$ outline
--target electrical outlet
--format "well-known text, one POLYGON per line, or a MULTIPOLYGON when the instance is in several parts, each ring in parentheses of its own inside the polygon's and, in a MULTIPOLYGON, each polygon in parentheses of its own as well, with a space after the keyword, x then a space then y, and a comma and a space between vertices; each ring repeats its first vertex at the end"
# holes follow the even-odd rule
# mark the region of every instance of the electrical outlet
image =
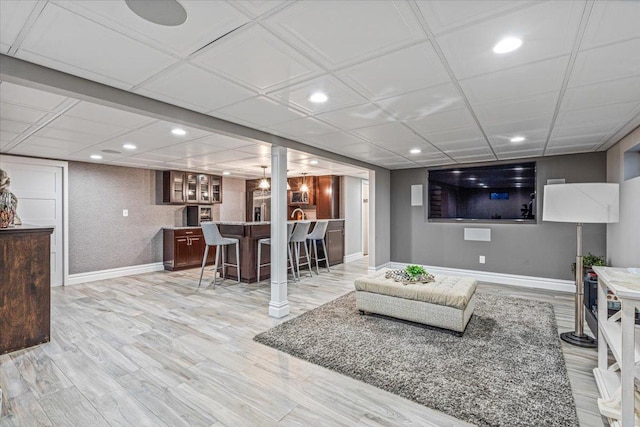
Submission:
POLYGON ((128 211, 127 209, 123 209, 122 213, 123 217, 128 217, 128 211))
POLYGON ((479 263, 481 264, 485 264, 485 256, 480 255, 479 258, 479 263))

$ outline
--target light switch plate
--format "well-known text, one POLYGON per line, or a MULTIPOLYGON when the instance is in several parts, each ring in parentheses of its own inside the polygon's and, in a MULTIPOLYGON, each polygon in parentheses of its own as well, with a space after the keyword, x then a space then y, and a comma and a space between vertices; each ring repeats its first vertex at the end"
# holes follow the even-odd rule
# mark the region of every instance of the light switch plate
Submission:
POLYGON ((128 211, 127 209, 123 209, 122 213, 123 217, 128 217, 128 211))

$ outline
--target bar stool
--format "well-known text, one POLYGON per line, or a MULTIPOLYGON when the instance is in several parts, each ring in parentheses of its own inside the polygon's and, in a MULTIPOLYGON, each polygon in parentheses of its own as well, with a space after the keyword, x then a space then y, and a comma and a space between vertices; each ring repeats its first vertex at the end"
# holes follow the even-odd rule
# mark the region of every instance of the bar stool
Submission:
POLYGON ((310 226, 310 222, 297 222, 296 226, 290 240, 290 242, 294 244, 296 264, 298 278, 300 278, 300 244, 302 243, 304 247, 310 276, 312 276, 310 259, 308 249, 306 244, 306 240, 310 226))
POLYGON ((226 279, 225 271, 225 267, 230 266, 237 268, 238 283, 240 283, 240 267, 239 263, 240 259, 239 252, 239 239, 235 238, 226 238, 221 235, 216 224, 211 222, 203 222, 201 225, 205 240, 206 245, 204 255, 198 288, 200 287, 205 266, 207 259, 209 247, 214 245, 216 248, 216 255, 214 269, 214 276, 213 285, 215 289, 217 283, 216 278, 219 267, 218 266, 218 261, 222 251, 222 264, 220 268, 222 269, 222 279, 226 279), (224 246, 236 244, 236 264, 226 263, 225 261, 224 246))
MULTIPOLYGON (((291 238, 294 229, 295 223, 287 223, 287 250, 288 266, 287 270, 291 269, 291 271, 295 281, 297 281, 293 262, 293 258, 291 250, 291 238)), ((258 240, 257 265, 257 282, 260 282, 260 277, 261 267, 270 265, 270 263, 261 264, 261 251, 262 245, 271 245, 271 238, 264 238, 258 240)))
POLYGON ((311 241, 313 245, 313 252, 315 260, 316 266, 316 271, 319 276, 319 261, 325 261, 326 267, 329 272, 330 272, 329 264, 326 245, 325 240, 326 233, 328 226, 329 221, 317 221, 314 228, 311 233, 307 234, 307 240, 311 241), (319 259, 317 244, 317 240, 321 240, 324 254, 324 258, 319 259))

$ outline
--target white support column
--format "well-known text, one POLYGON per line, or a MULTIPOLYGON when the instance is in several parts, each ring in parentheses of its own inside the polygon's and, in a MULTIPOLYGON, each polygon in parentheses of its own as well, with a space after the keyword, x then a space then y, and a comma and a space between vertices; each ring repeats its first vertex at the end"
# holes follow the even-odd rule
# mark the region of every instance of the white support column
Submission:
POLYGON ((271 151, 271 265, 271 299, 269 305, 269 316, 281 318, 289 315, 289 304, 287 298, 287 192, 287 147, 272 146, 271 151))

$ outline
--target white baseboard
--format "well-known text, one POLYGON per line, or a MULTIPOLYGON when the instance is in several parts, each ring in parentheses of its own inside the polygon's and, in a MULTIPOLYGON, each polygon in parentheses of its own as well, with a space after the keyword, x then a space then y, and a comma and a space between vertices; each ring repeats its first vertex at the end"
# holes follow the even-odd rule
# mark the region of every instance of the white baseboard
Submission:
POLYGON ((352 254, 346 255, 343 258, 343 262, 346 263, 347 263, 359 260, 363 258, 364 256, 362 252, 357 252, 352 254))
MULTIPOLYGON (((567 280, 518 275, 490 272, 450 268, 433 266, 424 266, 430 273, 453 276, 461 276, 472 277, 479 281, 532 288, 545 289, 564 292, 575 293, 575 282, 567 280)), ((410 264, 406 263, 392 262, 390 268, 404 268, 410 264)))
POLYGON ((392 268, 392 263, 390 262, 389 262, 373 267, 369 266, 368 268, 368 272, 370 273, 374 273, 384 268, 392 268))
POLYGON ((66 285, 71 285, 108 279, 138 274, 160 271, 164 269, 164 265, 163 262, 157 262, 155 263, 147 264, 123 267, 97 271, 73 274, 69 274, 69 279, 66 285))

